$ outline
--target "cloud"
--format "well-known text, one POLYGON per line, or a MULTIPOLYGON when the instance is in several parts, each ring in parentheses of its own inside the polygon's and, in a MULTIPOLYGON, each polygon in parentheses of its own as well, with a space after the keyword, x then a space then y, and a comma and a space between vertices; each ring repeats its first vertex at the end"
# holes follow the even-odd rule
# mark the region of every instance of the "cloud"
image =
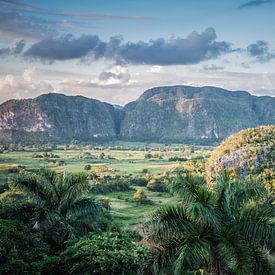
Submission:
POLYGON ((212 64, 210 65, 205 65, 203 68, 204 70, 209 71, 219 71, 224 69, 224 67, 222 66, 217 66, 216 64, 212 64))
POLYGON ((239 6, 239 8, 246 8, 260 6, 266 4, 272 3, 274 1, 270 0, 251 0, 253 1, 249 1, 239 6))
POLYGON ((251 68, 250 64, 246 62, 242 62, 240 65, 242 68, 249 69, 251 68))
POLYGON ((38 14, 45 14, 54 16, 71 17, 88 19, 95 20, 140 20, 149 19, 149 17, 143 16, 127 16, 108 14, 104 14, 89 12, 69 12, 65 11, 53 10, 48 9, 39 7, 34 5, 31 5, 11 0, 0 0, 0 4, 5 7, 10 9, 19 11, 24 12, 28 12, 38 14))
POLYGON ((247 48, 247 51, 248 55, 255 58, 257 62, 263 63, 266 62, 270 61, 270 60, 275 58, 275 54, 270 52, 269 46, 267 42, 265 41, 260 40, 255 43, 250 44, 247 48))
POLYGON ((147 69, 147 72, 154 73, 159 73, 163 71, 163 67, 158 65, 154 65, 150 67, 148 71, 147 69))
POLYGON ((115 66, 109 71, 105 71, 101 73, 100 74, 95 82, 96 84, 100 85, 104 85, 125 84, 129 83, 129 81, 131 77, 127 68, 119 66, 115 66))
POLYGON ((0 32, 6 35, 24 38, 43 38, 44 36, 55 35, 57 34, 57 32, 53 25, 57 23, 56 22, 40 19, 35 17, 25 16, 17 12, 4 12, 0 11, 0 32))
POLYGON ((23 11, 27 11, 29 12, 34 11, 41 12, 46 10, 44 9, 40 8, 27 4, 16 1, 10 0, 0 0, 0 4, 4 7, 8 8, 15 9, 23 11))
POLYGON ((162 65, 177 65, 196 64, 202 61, 216 58, 222 54, 227 53, 232 51, 230 43, 223 41, 220 42, 216 41, 217 36, 215 30, 212 28, 208 28, 200 34, 194 31, 185 38, 172 38, 168 40, 161 38, 147 42, 142 42, 135 43, 129 42, 120 46, 118 55, 121 61, 128 63, 139 64, 162 65))
POLYGON ((127 68, 125 67, 119 66, 115 66, 110 69, 111 70, 101 72, 98 77, 90 80, 84 80, 66 79, 61 82, 62 86, 65 87, 71 91, 72 87, 76 88, 95 88, 99 87, 110 88, 121 88, 127 86, 128 86, 134 83, 134 81, 131 81, 131 76, 127 68))
POLYGON ((73 35, 69 34, 56 38, 52 37, 44 39, 38 42, 33 44, 24 54, 25 57, 32 59, 39 59, 50 62, 50 63, 56 60, 65 60, 83 58, 89 54, 92 59, 98 59, 104 57, 106 50, 106 43, 100 40, 98 36, 94 35, 83 35, 76 39, 73 35))
POLYGON ((35 82, 33 78, 36 69, 27 69, 22 72, 22 74, 17 76, 15 75, 7 75, 3 77, 0 77, 0 103, 13 98, 24 98, 37 96, 37 95, 54 91, 53 87, 47 82, 43 81, 35 82))
POLYGON ((22 40, 17 42, 16 43, 14 47, 2 48, 0 50, 0 56, 15 55, 16 55, 20 54, 23 50, 25 46, 25 42, 26 41, 22 40))
POLYGON ((212 28, 208 28, 202 33, 193 32, 185 38, 171 38, 168 40, 161 38, 147 42, 140 41, 136 43, 130 42, 123 43, 123 39, 121 36, 111 37, 108 42, 104 42, 96 35, 83 35, 77 38, 70 34, 62 36, 46 38, 32 45, 25 53, 25 57, 32 59, 40 59, 44 61, 51 62, 58 60, 66 60, 80 58, 94 60, 102 58, 112 59, 118 64, 136 64, 159 65, 177 65, 196 64, 202 61, 216 58, 223 54, 228 53, 233 51, 230 43, 223 41, 216 41, 216 31, 212 28))

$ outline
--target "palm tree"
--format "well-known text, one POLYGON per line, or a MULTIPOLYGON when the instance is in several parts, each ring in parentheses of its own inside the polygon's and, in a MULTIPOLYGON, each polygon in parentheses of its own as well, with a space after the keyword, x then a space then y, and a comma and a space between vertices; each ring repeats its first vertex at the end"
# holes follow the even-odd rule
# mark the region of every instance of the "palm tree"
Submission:
POLYGON ((55 242, 61 244, 70 238, 74 238, 87 232, 96 229, 96 223, 102 212, 102 206, 92 198, 83 195, 88 191, 89 185, 87 179, 87 175, 83 173, 74 174, 66 173, 66 172, 59 174, 51 170, 43 170, 38 174, 34 174, 23 172, 13 179, 13 186, 26 192, 36 204, 38 209, 34 223, 33 229, 38 230, 55 242))
POLYGON ((149 264, 151 272, 158 274, 160 269, 169 266, 174 270, 175 274, 187 274, 186 270, 197 270, 203 267, 210 275, 239 274, 273 274, 269 251, 275 241, 274 208, 265 201, 266 192, 262 185, 255 182, 247 182, 240 180, 230 180, 226 173, 222 175, 213 190, 209 189, 200 177, 193 176, 189 173, 181 173, 173 183, 172 189, 180 196, 180 202, 174 205, 162 207, 152 214, 145 225, 146 233, 149 241, 153 242, 155 249, 149 264))

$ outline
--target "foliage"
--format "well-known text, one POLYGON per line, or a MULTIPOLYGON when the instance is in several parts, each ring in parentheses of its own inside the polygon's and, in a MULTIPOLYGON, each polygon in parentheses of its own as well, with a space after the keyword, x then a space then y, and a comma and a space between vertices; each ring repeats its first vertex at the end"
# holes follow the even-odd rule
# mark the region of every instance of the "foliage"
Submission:
POLYGON ((0 219, 4 219, 15 220, 20 221, 26 223, 31 223, 35 217, 37 212, 39 211, 38 206, 33 201, 28 199, 27 197, 22 194, 18 194, 14 192, 10 191, 11 192, 6 192, 7 194, 0 199, 0 219))
POLYGON ((39 238, 39 236, 32 231, 30 226, 18 221, 12 220, 6 220, 0 219, 0 274, 38 274, 43 264, 43 260, 45 256, 49 253, 49 249, 47 245, 39 238))
POLYGON ((111 178, 111 177, 107 179, 102 178, 97 180, 97 182, 92 184, 91 187, 91 191, 95 194, 100 194, 112 192, 125 191, 131 190, 131 188, 127 181, 123 179, 111 178))
POLYGON ((160 268, 167 266, 172 266, 175 272, 181 274, 188 270, 196 270, 203 267, 213 274, 258 274, 274 274, 269 259, 269 252, 275 241, 274 206, 266 203, 267 192, 259 183, 240 180, 231 180, 225 172, 219 179, 213 190, 207 188, 203 179, 187 172, 179 175, 173 184, 173 190, 179 195, 181 202, 177 204, 163 207, 150 216, 146 225, 148 239, 155 244, 156 251, 151 258, 149 266, 157 273, 160 268))
POLYGON ((92 198, 83 196, 88 190, 89 187, 86 174, 73 174, 65 173, 59 174, 50 170, 42 170, 40 174, 32 174, 25 172, 21 173, 13 179, 13 184, 16 188, 20 188, 28 194, 36 204, 39 211, 37 211, 35 218, 34 229, 41 231, 46 238, 55 246, 63 245, 67 240, 86 233, 92 230, 97 230, 97 221, 100 216, 102 216, 102 206, 92 198))
POLYGON ((146 198, 145 192, 141 189, 139 189, 134 193, 133 198, 138 204, 141 204, 146 198))
POLYGON ((188 159, 186 157, 172 156, 174 157, 171 157, 167 160, 172 162, 173 161, 181 161, 179 162, 183 161, 187 161, 188 159))
POLYGON ((92 165, 88 164, 84 166, 84 170, 91 170, 91 166, 92 165))
POLYGON ((56 154, 55 154, 52 152, 48 153, 50 152, 42 152, 44 153, 40 154, 37 153, 32 156, 34 158, 60 158, 60 156, 56 154))
POLYGON ((134 242, 131 234, 125 231, 119 232, 108 232, 100 235, 92 233, 89 234, 78 241, 70 244, 60 256, 60 260, 59 264, 63 265, 69 274, 135 274, 142 264, 146 256, 146 249, 134 242))
MULTIPOLYGON (((148 183, 148 178, 142 177, 136 177, 132 178, 134 177, 130 178, 129 177, 128 181, 130 185, 142 186, 146 186, 148 183)), ((146 174, 148 172, 147 170, 146 174)), ((142 169, 145 170, 147 169, 142 169)))
POLYGON ((158 192, 167 192, 169 191, 168 187, 168 183, 169 179, 164 175, 164 176, 157 176, 151 177, 151 178, 148 182, 147 186, 146 186, 148 190, 158 192))
POLYGON ((274 156, 275 140, 275 126, 264 126, 256 128, 243 130, 238 133, 231 136, 222 143, 212 154, 207 164, 207 172, 208 182, 210 183, 215 180, 224 169, 230 170, 231 176, 237 176, 242 177, 253 178, 261 181, 270 193, 274 192, 275 186, 274 156))

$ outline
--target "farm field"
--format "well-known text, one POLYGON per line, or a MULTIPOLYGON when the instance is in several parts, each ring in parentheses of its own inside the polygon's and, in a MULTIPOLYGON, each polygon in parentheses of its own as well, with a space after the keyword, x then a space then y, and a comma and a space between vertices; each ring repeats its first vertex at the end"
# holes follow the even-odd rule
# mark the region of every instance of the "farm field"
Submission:
POLYGON ((117 146, 109 148, 106 146, 96 147, 95 149, 91 146, 81 146, 76 149, 66 149, 63 145, 54 150, 50 150, 54 157, 40 157, 44 152, 48 152, 49 148, 39 149, 26 148, 25 151, 4 151, 0 156, 0 171, 2 175, 21 165, 28 170, 34 170, 45 167, 59 171, 78 172, 84 171, 84 166, 90 164, 92 170, 96 171, 104 166, 110 173, 125 174, 140 174, 143 169, 148 169, 149 173, 158 174, 170 170, 180 165, 182 161, 171 161, 172 157, 184 158, 188 160, 200 159, 207 158, 210 154, 213 148, 208 146, 201 146, 191 147, 187 145, 183 145, 179 146, 175 145, 171 146, 157 145, 151 145, 139 143, 130 143, 130 145, 127 144, 123 146, 117 146), (152 154, 152 157, 146 158, 146 154, 152 154))
MULTIPOLYGON (((172 145, 137 143, 122 143, 108 144, 98 146, 86 145, 68 145, 58 146, 54 148, 44 147, 32 147, 16 148, 16 150, 4 150, 0 155, 0 181, 2 185, 22 169, 29 171, 36 172, 41 168, 48 168, 60 172, 66 171, 73 173, 80 172, 95 173, 103 177, 109 176, 131 177, 139 178, 145 175, 152 177, 171 171, 193 161, 207 159, 214 147, 181 145, 172 145)), ((149 190, 144 186, 130 186, 130 190, 115 192, 109 192, 102 194, 95 194, 99 199, 106 198, 110 202, 111 212, 114 221, 124 225, 128 225, 137 223, 143 220, 146 215, 157 207, 175 200, 173 196, 166 192, 153 192, 149 190), (133 199, 133 195, 137 189, 142 189, 150 203, 138 205, 133 199)))

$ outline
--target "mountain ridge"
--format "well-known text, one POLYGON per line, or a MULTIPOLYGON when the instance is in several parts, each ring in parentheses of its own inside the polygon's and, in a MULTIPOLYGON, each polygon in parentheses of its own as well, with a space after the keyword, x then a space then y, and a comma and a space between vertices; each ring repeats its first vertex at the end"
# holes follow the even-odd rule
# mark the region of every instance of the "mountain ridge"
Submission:
POLYGON ((8 100, 0 105, 0 143, 8 143, 13 142, 20 143, 69 142, 74 139, 85 142, 94 141, 123 140, 138 141, 173 142, 212 143, 225 138, 231 134, 243 129, 264 125, 275 124, 275 98, 268 96, 255 96, 245 91, 232 91, 210 86, 198 87, 182 85, 155 87, 147 90, 136 100, 127 104, 123 107, 82 96, 69 96, 58 93, 47 93, 31 99, 8 100))

